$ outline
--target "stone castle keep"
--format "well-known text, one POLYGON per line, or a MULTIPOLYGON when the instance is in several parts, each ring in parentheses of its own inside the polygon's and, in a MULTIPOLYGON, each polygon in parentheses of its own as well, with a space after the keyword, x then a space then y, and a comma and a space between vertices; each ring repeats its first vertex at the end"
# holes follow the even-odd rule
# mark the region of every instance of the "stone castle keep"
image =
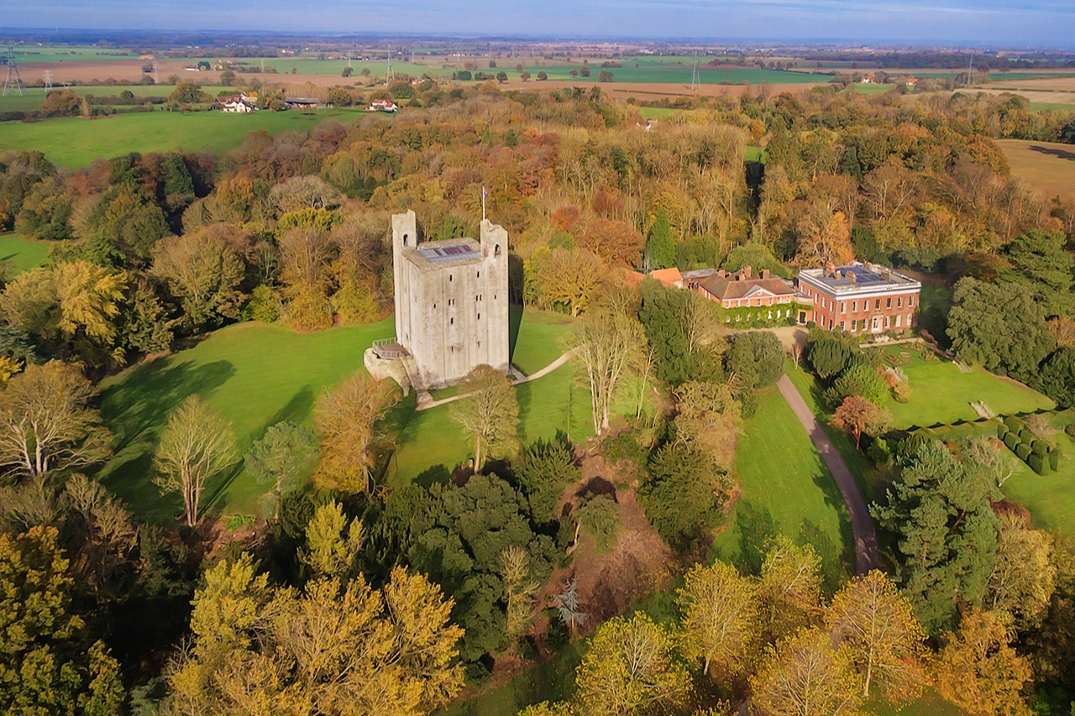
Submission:
POLYGON ((487 364, 504 373, 509 370, 508 303, 508 235, 503 228, 484 219, 480 226, 480 240, 464 238, 419 243, 415 212, 410 211, 392 216, 393 261, 395 286, 395 344, 374 346, 379 358, 402 358, 411 382, 419 391, 460 382, 476 365, 487 364))

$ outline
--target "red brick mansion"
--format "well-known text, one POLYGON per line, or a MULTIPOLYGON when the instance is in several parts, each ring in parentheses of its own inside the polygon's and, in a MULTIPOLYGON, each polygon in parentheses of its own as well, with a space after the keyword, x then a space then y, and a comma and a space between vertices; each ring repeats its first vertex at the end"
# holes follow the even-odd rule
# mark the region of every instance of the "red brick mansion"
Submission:
POLYGON ((853 333, 878 333, 888 330, 899 330, 912 327, 914 314, 918 309, 921 283, 892 269, 874 264, 856 263, 846 266, 802 270, 797 278, 799 293, 812 300, 814 320, 818 325, 829 330, 840 328, 853 333))

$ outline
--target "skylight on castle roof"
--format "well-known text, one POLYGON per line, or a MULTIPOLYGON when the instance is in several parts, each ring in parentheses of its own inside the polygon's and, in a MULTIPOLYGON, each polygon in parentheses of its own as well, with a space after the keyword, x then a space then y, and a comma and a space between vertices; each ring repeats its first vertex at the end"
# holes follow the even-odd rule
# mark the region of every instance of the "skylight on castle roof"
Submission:
POLYGON ((431 262, 438 263, 475 259, 479 258, 481 254, 468 244, 453 244, 451 245, 419 246, 418 253, 431 262))

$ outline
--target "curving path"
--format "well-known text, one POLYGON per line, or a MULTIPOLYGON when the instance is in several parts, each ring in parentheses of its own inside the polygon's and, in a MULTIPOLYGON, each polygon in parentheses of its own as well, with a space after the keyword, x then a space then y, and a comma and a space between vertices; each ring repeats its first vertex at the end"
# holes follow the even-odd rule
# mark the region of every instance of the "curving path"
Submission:
POLYGON ((861 575, 872 569, 881 569, 881 559, 874 525, 865 502, 851 472, 817 419, 786 373, 778 382, 778 389, 801 423, 830 471, 840 491, 848 510, 855 544, 856 564, 856 573, 861 575))
MULTIPOLYGON (((545 376, 561 367, 570 360, 573 351, 567 351, 551 363, 543 368, 528 376, 519 377, 511 383, 515 386, 535 380, 545 376)), ((459 394, 438 400, 422 402, 416 407, 417 411, 425 410, 458 400, 464 396, 464 394, 459 394)), ((512 372, 515 373, 516 369, 512 365, 512 372)))

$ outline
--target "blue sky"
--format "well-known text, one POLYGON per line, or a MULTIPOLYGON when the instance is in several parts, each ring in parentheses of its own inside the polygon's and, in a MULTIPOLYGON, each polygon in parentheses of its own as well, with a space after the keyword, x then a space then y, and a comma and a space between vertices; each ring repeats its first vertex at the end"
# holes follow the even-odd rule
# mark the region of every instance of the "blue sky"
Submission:
POLYGON ((480 0, 441 2, 434 0, 321 0, 317 2, 275 0, 0 0, 5 26, 115 29, 224 30, 235 28, 247 31, 398 33, 557 37, 692 37, 724 39, 763 38, 786 40, 849 40, 857 43, 908 42, 927 44, 957 43, 977 47, 1075 47, 1075 0, 879 0, 530 0, 523 2, 480 0))

